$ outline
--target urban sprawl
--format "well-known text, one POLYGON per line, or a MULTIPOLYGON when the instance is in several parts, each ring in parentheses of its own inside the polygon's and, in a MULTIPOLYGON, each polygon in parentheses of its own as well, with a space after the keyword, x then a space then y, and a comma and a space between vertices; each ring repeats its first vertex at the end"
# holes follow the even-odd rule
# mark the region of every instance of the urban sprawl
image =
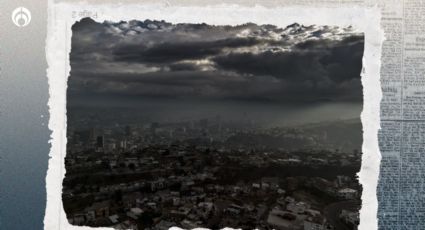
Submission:
POLYGON ((67 155, 65 160, 66 174, 63 184, 63 204, 69 222, 74 225, 101 226, 119 229, 168 229, 174 226, 186 229, 201 227, 216 229, 227 227, 246 229, 294 229, 313 230, 336 229, 358 229, 361 189, 355 173, 360 169, 361 154, 359 150, 336 146, 328 140, 330 134, 318 127, 275 127, 261 128, 251 123, 223 122, 218 118, 181 122, 155 122, 97 127, 68 127, 67 155))

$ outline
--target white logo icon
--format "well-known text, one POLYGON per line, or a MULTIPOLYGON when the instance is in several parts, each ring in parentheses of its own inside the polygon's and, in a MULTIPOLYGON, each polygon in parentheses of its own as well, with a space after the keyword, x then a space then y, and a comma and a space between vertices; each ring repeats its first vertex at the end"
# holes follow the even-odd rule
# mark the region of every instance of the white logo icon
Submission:
POLYGON ((28 25, 30 23, 31 19, 31 14, 29 10, 27 8, 23 7, 17 7, 12 13, 12 20, 15 25, 19 27, 24 27, 28 25))

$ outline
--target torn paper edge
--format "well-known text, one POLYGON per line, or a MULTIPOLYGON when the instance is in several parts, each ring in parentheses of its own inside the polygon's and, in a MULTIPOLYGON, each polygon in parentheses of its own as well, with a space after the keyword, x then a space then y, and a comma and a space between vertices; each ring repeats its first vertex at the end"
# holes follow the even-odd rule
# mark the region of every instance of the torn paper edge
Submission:
MULTIPOLYGON (((48 30, 46 42, 46 53, 48 65, 47 72, 49 87, 49 98, 48 103, 50 115, 49 126, 52 131, 50 156, 46 182, 47 201, 44 222, 44 228, 48 230, 76 229, 81 230, 94 228, 74 226, 68 223, 62 202, 62 183, 65 173, 64 158, 66 154, 66 99, 67 81, 70 71, 69 55, 71 44, 71 26, 82 18, 74 16, 72 12, 95 12, 97 17, 91 17, 96 21, 101 22, 105 20, 114 21, 145 20, 143 19, 163 20, 173 23, 198 23, 202 22, 214 25, 235 25, 250 22, 258 24, 271 24, 281 27, 285 27, 295 22, 306 25, 331 25, 343 27, 352 26, 365 34, 365 45, 363 59, 362 81, 363 89, 363 109, 361 116, 363 130, 362 161, 359 177, 359 181, 363 187, 359 229, 364 230, 377 229, 377 216, 378 204, 376 195, 381 155, 378 146, 378 130, 380 126, 380 103, 382 95, 380 84, 381 49, 384 38, 384 32, 380 26, 381 12, 378 7, 322 8, 318 7, 311 8, 298 6, 269 8, 259 5, 251 7, 227 4, 213 5, 201 7, 197 6, 172 6, 168 4, 125 4, 90 5, 82 3, 55 3, 49 0, 48 9, 48 30)), ((98 227, 99 230, 112 228, 98 227)))

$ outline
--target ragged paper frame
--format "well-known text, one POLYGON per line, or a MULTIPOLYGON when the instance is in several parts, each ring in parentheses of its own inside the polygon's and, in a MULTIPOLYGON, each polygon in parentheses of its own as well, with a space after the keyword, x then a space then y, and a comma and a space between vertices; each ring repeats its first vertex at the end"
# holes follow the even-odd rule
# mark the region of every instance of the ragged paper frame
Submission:
MULTIPOLYGON (((382 30, 380 26, 380 11, 377 7, 371 8, 352 7, 348 8, 323 8, 291 7, 269 8, 259 5, 248 7, 238 5, 222 4, 202 7, 196 6, 172 6, 165 4, 97 5, 89 5, 82 3, 54 3, 50 1, 49 6, 48 34, 46 47, 48 66, 47 71, 50 95, 48 104, 50 113, 49 127, 52 131, 49 166, 46 179, 47 201, 44 225, 46 230, 69 229, 92 229, 94 228, 73 226, 68 223, 62 202, 62 183, 65 174, 66 136, 67 119, 66 114, 66 99, 67 81, 70 71, 69 55, 71 44, 71 26, 82 18, 77 16, 72 12, 90 12, 95 14, 94 20, 100 22, 105 20, 116 21, 142 20, 147 19, 165 20, 172 23, 205 23, 215 25, 235 25, 250 22, 261 24, 272 24, 277 26, 284 27, 295 22, 306 25, 314 24, 319 25, 352 26, 365 34, 365 43, 363 59, 362 81, 363 89, 363 109, 361 116, 363 131, 362 160, 361 169, 358 174, 360 183, 363 187, 359 229, 364 230, 377 229, 377 200, 376 191, 381 157, 378 145, 378 130, 380 126, 379 107, 382 94, 380 84, 380 71, 381 46, 384 39, 382 30)), ((99 229, 112 229, 110 228, 95 228, 99 229)))

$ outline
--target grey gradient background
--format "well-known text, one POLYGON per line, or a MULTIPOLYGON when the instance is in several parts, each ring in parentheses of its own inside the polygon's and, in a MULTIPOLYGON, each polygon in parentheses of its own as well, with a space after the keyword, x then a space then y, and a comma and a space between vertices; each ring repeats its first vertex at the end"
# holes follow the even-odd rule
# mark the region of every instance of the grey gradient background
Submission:
POLYGON ((1 0, 0 7, 0 123, 0 229, 10 230, 17 229, 42 229, 46 199, 45 190, 45 179, 50 145, 48 143, 50 132, 47 126, 48 122, 48 87, 46 73, 45 43, 47 24, 47 1, 43 0, 34 1, 26 0, 1 0), (11 20, 11 13, 17 6, 24 6, 32 12, 32 22, 26 27, 16 27, 11 20))

